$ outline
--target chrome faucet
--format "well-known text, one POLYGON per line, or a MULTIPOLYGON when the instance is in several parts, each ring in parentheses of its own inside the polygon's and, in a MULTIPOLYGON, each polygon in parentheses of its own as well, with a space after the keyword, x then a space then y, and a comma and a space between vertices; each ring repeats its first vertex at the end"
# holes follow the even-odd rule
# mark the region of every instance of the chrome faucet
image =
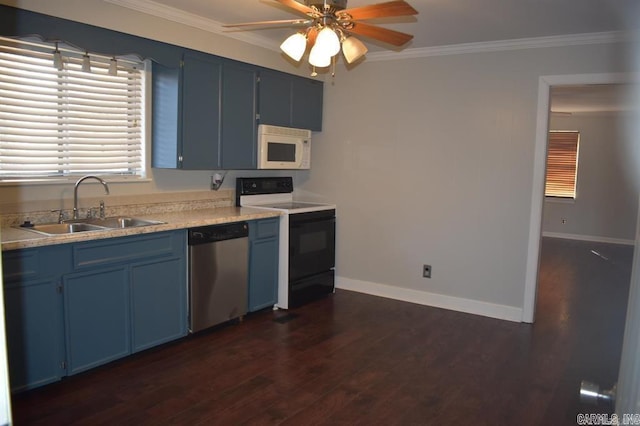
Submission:
POLYGON ((88 179, 94 179, 99 181, 103 186, 107 195, 109 194, 109 188, 107 183, 102 179, 96 176, 92 175, 88 175, 81 178, 75 183, 74 192, 74 200, 73 215, 73 219, 78 219, 78 188, 80 184, 84 181, 88 179))

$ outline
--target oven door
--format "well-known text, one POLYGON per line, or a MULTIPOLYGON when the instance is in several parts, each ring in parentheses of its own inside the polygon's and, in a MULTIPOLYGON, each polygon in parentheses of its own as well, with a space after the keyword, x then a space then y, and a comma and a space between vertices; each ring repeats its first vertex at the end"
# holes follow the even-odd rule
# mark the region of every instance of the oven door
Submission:
POLYGON ((291 282, 333 269, 335 265, 335 210, 325 210, 316 212, 289 214, 289 281, 291 282))

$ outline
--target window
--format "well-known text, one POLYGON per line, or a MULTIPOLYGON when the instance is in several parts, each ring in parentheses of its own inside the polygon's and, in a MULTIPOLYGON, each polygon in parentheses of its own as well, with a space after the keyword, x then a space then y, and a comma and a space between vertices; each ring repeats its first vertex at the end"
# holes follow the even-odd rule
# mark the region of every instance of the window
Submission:
POLYGON ((551 131, 549 134, 547 158, 547 166, 545 192, 545 196, 552 197, 570 198, 575 199, 576 195, 577 166, 578 162, 579 140, 579 132, 575 131, 551 131))
POLYGON ((52 44, 0 38, 0 181, 48 180, 90 174, 144 177, 144 127, 143 123, 144 87, 144 62, 126 59, 103 57, 52 44))

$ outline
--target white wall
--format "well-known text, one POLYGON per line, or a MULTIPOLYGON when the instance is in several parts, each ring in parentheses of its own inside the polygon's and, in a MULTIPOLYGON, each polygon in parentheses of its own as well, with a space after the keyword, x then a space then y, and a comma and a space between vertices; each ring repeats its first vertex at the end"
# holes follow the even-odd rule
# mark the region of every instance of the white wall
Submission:
POLYGON ((543 232, 571 237, 600 240, 634 241, 637 215, 637 206, 638 196, 632 183, 630 174, 625 171, 623 130, 621 125, 623 116, 610 115, 599 115, 551 116, 550 130, 576 130, 580 132, 577 190, 576 201, 544 201, 543 232), (563 225, 562 219, 567 220, 563 225))
POLYGON ((333 84, 327 84, 325 95, 325 130, 314 139, 314 166, 302 187, 310 194, 320 194, 338 204, 337 272, 345 286, 431 303, 456 307, 472 305, 470 311, 517 320, 523 301, 529 224, 531 205, 538 81, 541 75, 612 72, 625 70, 619 48, 611 44, 434 57, 394 62, 366 62, 349 72, 340 69, 333 84), (433 279, 423 279, 421 273, 424 262, 433 265, 433 279))

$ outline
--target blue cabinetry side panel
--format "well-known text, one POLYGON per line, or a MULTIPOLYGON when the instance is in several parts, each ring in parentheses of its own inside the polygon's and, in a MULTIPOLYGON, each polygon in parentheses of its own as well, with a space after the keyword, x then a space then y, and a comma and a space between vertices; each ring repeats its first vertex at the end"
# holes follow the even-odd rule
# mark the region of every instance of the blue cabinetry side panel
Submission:
POLYGON ((274 71, 266 70, 260 70, 259 92, 258 90, 259 102, 258 111, 260 115, 259 123, 279 126, 292 127, 292 118, 291 114, 292 104, 292 79, 291 75, 274 71))
POLYGON ((16 285, 5 285, 4 291, 8 358, 10 381, 12 391, 21 391, 53 382, 59 380, 64 373, 62 366, 64 359, 64 343, 62 313, 62 297, 57 291, 58 281, 37 281, 16 285))
POLYGON ((97 269, 91 272, 71 274, 64 277, 65 326, 67 346, 68 374, 74 374, 128 355, 131 351, 130 347, 129 290, 128 267, 111 269, 97 269))
POLYGON ((132 326, 133 352, 142 350, 185 336, 187 332, 187 303, 186 294, 187 290, 186 281, 185 258, 162 260, 156 262, 140 264, 132 266, 131 275, 132 326))
POLYGON ((212 170, 220 167, 220 114, 221 92, 222 62, 210 55, 185 54, 183 62, 182 93, 181 97, 182 137, 182 168, 190 170, 212 170))
POLYGON ((178 161, 179 153, 179 107, 179 69, 166 67, 162 65, 154 63, 152 74, 153 102, 152 119, 152 166, 156 168, 178 168, 180 165, 178 161))
POLYGON ((255 169, 257 165, 256 139, 257 135, 256 108, 256 90, 257 68, 247 65, 230 61, 226 61, 223 66, 222 124, 222 136, 221 140, 222 156, 222 168, 227 169, 255 169))

